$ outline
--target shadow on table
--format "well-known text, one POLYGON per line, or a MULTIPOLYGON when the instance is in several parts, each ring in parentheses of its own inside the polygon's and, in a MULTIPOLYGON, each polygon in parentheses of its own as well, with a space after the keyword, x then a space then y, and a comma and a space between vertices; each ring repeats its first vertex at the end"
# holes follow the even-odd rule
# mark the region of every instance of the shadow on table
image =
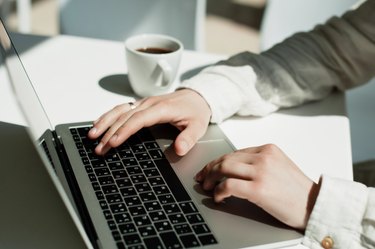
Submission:
MULTIPOLYGON (((127 74, 115 74, 113 75, 108 75, 100 79, 98 83, 100 87, 112 93, 130 97, 139 98, 139 97, 133 90, 130 84, 129 79, 127 74)), ((203 69, 210 65, 207 65, 199 67, 187 71, 185 72, 181 75, 179 80, 182 81, 190 78, 194 76, 200 72, 203 69)))
POLYGON ((99 80, 99 85, 104 89, 110 92, 121 95, 126 96, 137 98, 140 97, 135 94, 130 85, 129 79, 127 74, 116 74, 114 75, 110 75, 106 76, 99 80))

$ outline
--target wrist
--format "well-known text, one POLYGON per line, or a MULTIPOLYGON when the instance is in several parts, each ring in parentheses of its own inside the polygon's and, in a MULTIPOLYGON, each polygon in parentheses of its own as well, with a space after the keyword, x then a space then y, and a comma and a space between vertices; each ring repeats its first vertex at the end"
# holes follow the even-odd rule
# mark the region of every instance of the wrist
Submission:
POLYGON ((206 117, 208 117, 208 120, 210 120, 212 115, 212 111, 210 106, 206 99, 197 91, 193 89, 189 88, 179 88, 181 89, 177 89, 177 91, 185 92, 188 96, 189 94, 189 99, 195 102, 200 108, 200 112, 203 112, 206 117))
POLYGON ((306 212, 304 220, 303 230, 306 229, 307 224, 311 214, 316 202, 317 198, 318 197, 321 185, 321 178, 318 183, 312 182, 308 196, 306 208, 306 212))

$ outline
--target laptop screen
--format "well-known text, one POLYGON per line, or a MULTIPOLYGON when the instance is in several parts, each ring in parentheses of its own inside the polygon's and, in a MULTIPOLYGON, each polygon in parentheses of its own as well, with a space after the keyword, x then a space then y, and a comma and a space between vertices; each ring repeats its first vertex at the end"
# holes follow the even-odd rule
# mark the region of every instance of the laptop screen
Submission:
POLYGON ((35 89, 26 72, 17 52, 14 47, 12 42, 5 28, 3 21, 0 18, 0 30, 1 64, 5 63, 12 86, 20 106, 28 124, 32 135, 35 141, 48 129, 52 130, 52 126, 40 101, 35 89))

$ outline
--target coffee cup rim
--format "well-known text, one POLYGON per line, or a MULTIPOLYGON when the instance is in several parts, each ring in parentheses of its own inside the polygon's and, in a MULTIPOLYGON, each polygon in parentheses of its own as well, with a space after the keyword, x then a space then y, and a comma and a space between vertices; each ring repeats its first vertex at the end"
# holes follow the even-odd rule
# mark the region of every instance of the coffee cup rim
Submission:
POLYGON ((135 35, 130 37, 125 40, 125 48, 130 51, 135 53, 144 55, 145 56, 158 56, 162 55, 165 56, 171 54, 173 54, 181 50, 183 50, 183 46, 182 42, 178 40, 178 39, 171 36, 162 34, 145 33, 143 34, 135 35), (169 41, 170 41, 176 44, 177 44, 178 48, 169 53, 161 54, 149 54, 138 51, 136 50, 142 47, 140 46, 135 46, 131 44, 133 42, 140 39, 145 39, 147 38, 163 39, 169 41))

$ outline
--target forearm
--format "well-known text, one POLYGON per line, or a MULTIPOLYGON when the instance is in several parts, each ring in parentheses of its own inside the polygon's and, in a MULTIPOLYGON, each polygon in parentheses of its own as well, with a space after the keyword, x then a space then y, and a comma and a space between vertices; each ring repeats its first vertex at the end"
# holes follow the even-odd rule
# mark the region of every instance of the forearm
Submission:
POLYGON ((280 107, 288 107, 297 105, 308 101, 320 99, 326 96, 335 88, 343 90, 365 83, 374 75, 375 71, 374 63, 375 59, 375 9, 375 1, 370 0, 354 11, 346 13, 342 18, 333 18, 324 25, 317 26, 313 31, 297 34, 259 55, 252 54, 248 52, 240 54, 220 63, 231 66, 250 65, 254 68, 257 76, 256 88, 264 99, 280 107))
POLYGON ((357 10, 348 13, 341 18, 333 18, 325 25, 319 26, 311 32, 297 34, 263 53, 257 54, 246 52, 236 55, 209 68, 186 82, 181 86, 192 88, 206 98, 213 111, 213 122, 220 122, 224 119, 236 113, 242 115, 255 115, 259 116, 266 115, 280 108, 295 106, 309 101, 321 99, 328 95, 335 88, 343 90, 364 83, 375 74, 374 64, 375 58, 375 14, 375 0, 369 0, 357 10))

